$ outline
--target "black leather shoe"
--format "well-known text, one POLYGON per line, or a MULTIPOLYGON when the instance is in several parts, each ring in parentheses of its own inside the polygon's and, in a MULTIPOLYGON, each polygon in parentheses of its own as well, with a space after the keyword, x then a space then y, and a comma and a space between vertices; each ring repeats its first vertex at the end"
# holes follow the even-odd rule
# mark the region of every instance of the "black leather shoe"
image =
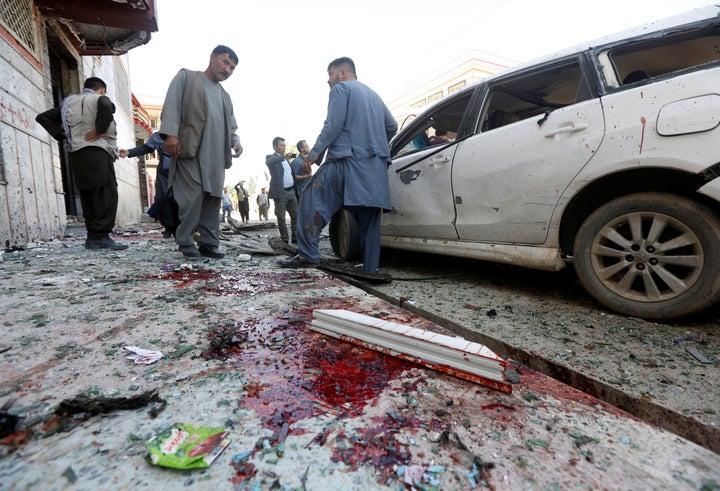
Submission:
POLYGON ((297 255, 289 259, 283 260, 278 260, 278 265, 282 268, 312 268, 317 266, 317 264, 306 260, 299 255, 297 255))
POLYGON ((195 246, 191 245, 189 246, 179 246, 179 249, 185 257, 200 257, 200 253, 195 246))
POLYGON ((201 256, 218 259, 223 258, 225 254, 220 252, 217 247, 207 244, 200 244, 198 248, 201 256))
POLYGON ((128 245, 118 243, 113 240, 109 237, 105 237, 97 239, 87 239, 85 242, 85 249, 101 249, 120 250, 124 250, 128 248, 128 245))

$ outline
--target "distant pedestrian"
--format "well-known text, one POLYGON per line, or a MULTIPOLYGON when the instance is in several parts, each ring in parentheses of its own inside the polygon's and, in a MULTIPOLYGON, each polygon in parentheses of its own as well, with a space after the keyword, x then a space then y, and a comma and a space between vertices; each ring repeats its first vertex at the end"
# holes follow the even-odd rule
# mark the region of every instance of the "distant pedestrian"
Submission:
POLYGON ((256 200, 258 207, 260 220, 268 221, 269 198, 265 188, 261 188, 261 192, 257 196, 256 200))
POLYGON ((237 196, 238 204, 238 209, 243 223, 248 222, 249 218, 249 196, 247 191, 244 187, 244 181, 240 180, 234 187, 237 196))
POLYGON ((119 155, 116 141, 117 137, 116 126, 114 119, 115 106, 106 95, 107 86, 103 80, 96 77, 85 79, 83 93, 66 97, 59 108, 53 108, 38 115, 35 120, 57 140, 65 139, 75 186, 78 188, 87 234, 85 249, 105 249, 120 250, 127 249, 127 245, 116 242, 109 237, 115 224, 118 204, 118 195, 114 164, 119 155))
POLYGON ((231 198, 228 192, 228 188, 224 186, 221 199, 222 205, 222 216, 221 221, 226 223, 226 217, 231 218, 233 207, 231 198))
POLYGON ((204 72, 181 69, 170 83, 163 107, 160 132, 165 138, 164 150, 172 157, 170 169, 169 186, 178 205, 180 222, 176 232, 176 242, 185 257, 204 256, 212 258, 221 258, 225 255, 218 250, 220 208, 226 170, 232 166, 232 157, 238 157, 242 151, 231 99, 219 83, 231 77, 239 60, 234 51, 226 46, 219 45, 212 51, 208 66, 204 72), (199 247, 194 244, 193 235, 198 230, 200 238, 199 247), (236 152, 231 155, 231 148, 236 152))
POLYGON ((305 140, 300 140, 296 145, 299 155, 291 162, 291 167, 295 188, 296 196, 299 201, 302 190, 304 189, 312 175, 311 173, 306 173, 301 169, 305 158, 308 154, 310 150, 309 146, 305 140))
POLYGON ((321 231, 339 209, 345 207, 354 214, 359 224, 363 255, 363 272, 376 274, 380 255, 380 220, 382 210, 390 210, 391 205, 387 167, 391 164, 389 141, 397 130, 397 124, 389 110, 378 95, 371 89, 357 80, 354 62, 348 57, 333 60, 328 67, 330 92, 327 116, 321 132, 303 164, 303 172, 309 175, 312 165, 327 148, 326 161, 313 176, 302 194, 298 214, 298 245, 300 253, 291 259, 279 262, 282 267, 302 267, 311 266, 319 262, 319 238, 321 231))
POLYGON ((266 162, 271 174, 269 197, 273 199, 278 226, 281 238, 286 243, 297 242, 296 221, 297 207, 298 205, 291 168, 287 159, 290 155, 285 153, 286 147, 285 139, 281 137, 274 137, 273 142, 274 153, 266 156, 266 162), (291 220, 290 233, 286 224, 286 214, 290 215, 291 220))

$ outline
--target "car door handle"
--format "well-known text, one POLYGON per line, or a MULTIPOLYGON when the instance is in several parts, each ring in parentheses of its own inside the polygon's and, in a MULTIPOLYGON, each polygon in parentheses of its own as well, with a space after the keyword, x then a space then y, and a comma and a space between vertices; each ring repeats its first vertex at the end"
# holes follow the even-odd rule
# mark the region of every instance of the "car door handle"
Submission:
POLYGON ((450 161, 450 158, 446 156, 438 156, 438 157, 430 159, 429 161, 429 165, 433 167, 437 167, 441 164, 442 164, 446 163, 450 161))
POLYGON ((565 133, 574 133, 586 130, 590 126, 586 123, 582 123, 578 124, 572 123, 571 124, 562 126, 556 129, 545 134, 545 138, 551 138, 557 135, 565 133))

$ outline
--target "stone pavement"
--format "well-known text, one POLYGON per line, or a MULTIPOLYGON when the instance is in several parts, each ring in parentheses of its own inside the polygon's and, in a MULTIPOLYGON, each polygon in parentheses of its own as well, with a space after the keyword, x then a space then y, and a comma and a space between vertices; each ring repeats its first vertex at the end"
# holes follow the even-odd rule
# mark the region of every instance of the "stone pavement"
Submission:
POLYGON ((687 440, 636 419, 625 412, 522 366, 511 396, 308 331, 313 309, 345 309, 448 334, 442 327, 317 270, 282 270, 275 266, 276 256, 255 253, 247 262, 233 242, 223 245, 228 254, 223 260, 185 260, 158 231, 144 225, 118 239, 131 245, 125 252, 85 251, 78 236, 4 253, 0 268, 0 309, 4 327, 0 345, 0 405, 13 401, 9 413, 22 417, 18 429, 0 443, 0 489, 36 489, 211 489, 445 489, 720 489, 720 456, 687 440), (146 441, 176 421, 228 429, 231 443, 207 470, 178 471, 152 466, 145 459, 146 441), (72 415, 54 414, 59 404, 82 394, 88 399, 132 397, 154 389, 167 404, 72 415), (152 365, 139 365, 126 358, 125 345, 161 351, 164 356, 152 365))

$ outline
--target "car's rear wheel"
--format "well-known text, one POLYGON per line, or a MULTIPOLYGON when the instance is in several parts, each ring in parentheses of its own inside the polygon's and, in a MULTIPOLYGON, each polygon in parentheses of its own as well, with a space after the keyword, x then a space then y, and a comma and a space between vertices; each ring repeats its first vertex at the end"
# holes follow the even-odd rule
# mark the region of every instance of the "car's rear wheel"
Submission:
POLYGON ((715 213, 706 206, 681 196, 664 193, 638 193, 616 199, 600 207, 585 220, 578 232, 574 245, 575 268, 582 285, 600 303, 622 314, 656 320, 664 320, 688 316, 706 309, 720 300, 720 221, 715 213))
POLYGON ((332 218, 329 225, 329 231, 331 246, 335 255, 346 261, 356 261, 361 259, 361 245, 359 227, 357 221, 351 212, 346 209, 340 209, 332 218))

